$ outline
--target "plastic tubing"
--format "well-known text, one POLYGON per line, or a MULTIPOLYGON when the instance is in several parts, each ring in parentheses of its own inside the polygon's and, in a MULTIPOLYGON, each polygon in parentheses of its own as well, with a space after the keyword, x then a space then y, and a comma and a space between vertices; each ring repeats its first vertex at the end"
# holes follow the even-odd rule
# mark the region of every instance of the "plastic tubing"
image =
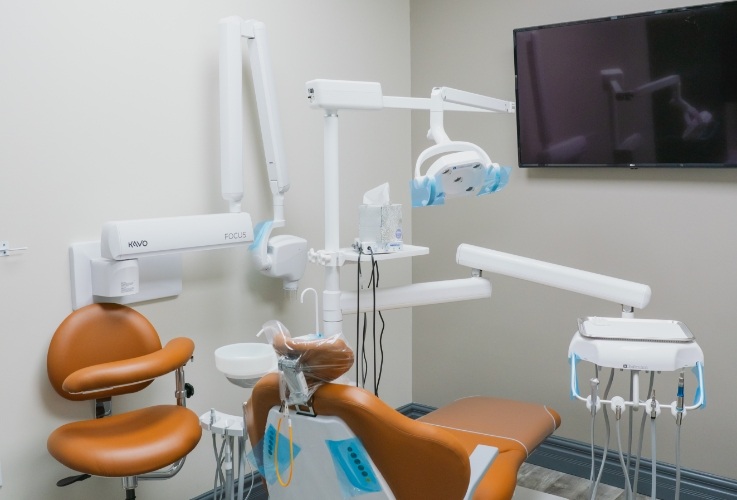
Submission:
POLYGON ((675 500, 679 500, 680 494, 680 478, 681 474, 680 459, 680 442, 681 426, 678 424, 676 434, 676 467, 675 490, 675 500))
POLYGON ((225 449, 225 456, 226 478, 225 482, 226 492, 225 492, 227 500, 233 500, 234 491, 233 490, 234 481, 233 474, 233 461, 232 446, 231 442, 232 438, 225 437, 226 448, 225 449))
MULTIPOLYGON (((646 419, 648 412, 646 408, 643 412, 640 428, 640 436, 638 446, 633 485, 633 492, 637 492, 641 457, 644 438, 644 430, 646 419)), ((655 372, 651 370, 648 390, 646 394, 650 395, 654 400, 654 396, 652 394, 654 383, 655 372)))
MULTIPOLYGON (((611 431, 608 413, 605 406, 603 408, 603 412, 606 430, 606 437, 599 472, 593 487, 591 494, 591 500, 595 499, 597 490, 601 480, 609 449, 609 443, 611 435, 611 431)), ((613 382, 614 370, 612 367, 604 394, 604 399, 607 398, 613 382)))
POLYGON ((591 468, 590 473, 591 491, 593 492, 596 471, 595 470, 595 436, 596 406, 597 401, 594 399, 598 399, 599 369, 598 365, 595 365, 595 376, 592 380, 591 407, 591 426, 590 431, 591 453, 591 468), (596 385, 594 387, 594 380, 596 385))
POLYGON ((621 433, 620 422, 620 418, 616 418, 616 428, 617 438, 619 450, 619 455, 620 461, 625 478, 626 486, 625 491, 626 497, 628 500, 631 496, 631 486, 627 468, 625 463, 623 451, 622 446, 621 433))
POLYGON ((596 414, 592 412, 591 419, 590 439, 591 443, 591 464, 590 479, 592 491, 591 497, 593 498, 593 492, 595 476, 595 448, 594 441, 595 435, 594 431, 595 427, 595 418, 596 414))
POLYGON ((246 457, 245 448, 245 436, 239 436, 237 440, 238 440, 239 457, 238 458, 238 492, 237 499, 240 500, 243 498, 245 483, 244 485, 245 461, 246 457))
POLYGON ((651 498, 654 500, 657 498, 656 495, 656 469, 657 465, 656 458, 656 419, 652 418, 651 421, 651 453, 652 457, 651 472, 651 479, 652 483, 651 488, 651 498))

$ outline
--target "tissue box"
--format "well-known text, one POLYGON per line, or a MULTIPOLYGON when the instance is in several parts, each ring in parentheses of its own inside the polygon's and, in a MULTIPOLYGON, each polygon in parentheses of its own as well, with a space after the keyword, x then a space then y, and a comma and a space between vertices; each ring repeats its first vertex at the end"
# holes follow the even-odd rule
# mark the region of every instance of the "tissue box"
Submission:
POLYGON ((403 241, 402 228, 402 204, 373 205, 363 204, 359 206, 359 239, 365 252, 369 245, 375 253, 384 253, 402 250, 403 241))

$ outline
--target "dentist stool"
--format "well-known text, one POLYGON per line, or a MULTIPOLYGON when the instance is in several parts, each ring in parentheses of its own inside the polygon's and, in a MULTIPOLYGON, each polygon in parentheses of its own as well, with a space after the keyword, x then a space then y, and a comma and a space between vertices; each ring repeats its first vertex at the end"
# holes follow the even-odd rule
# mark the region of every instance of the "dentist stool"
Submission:
MULTIPOLYGON (((345 498, 347 487, 364 498, 429 499, 510 499, 514 491, 519 467, 533 450, 560 426, 560 417, 555 411, 543 405, 480 396, 461 399, 416 420, 404 416, 367 391, 357 387, 335 383, 322 383, 314 391, 305 415, 290 410, 290 426, 294 427, 292 458, 288 446, 274 441, 276 423, 285 413, 281 405, 280 374, 273 373, 265 376, 256 384, 244 410, 249 437, 256 450, 263 449, 266 486, 272 499, 305 498, 325 498, 326 484, 338 477, 345 498), (339 452, 328 453, 321 449, 327 446, 340 448, 341 443, 350 443, 353 434, 368 455, 362 459, 361 451, 357 451, 361 476, 355 476, 370 483, 375 478, 378 485, 371 491, 355 491, 362 487, 351 473, 352 459, 342 460, 339 452), (472 481, 471 456, 479 444, 498 448, 498 454, 482 477, 472 481), (347 426, 348 437, 333 438, 334 430, 324 432, 332 437, 324 441, 320 436, 321 427, 329 427, 337 422, 347 426), (287 473, 287 464, 293 468, 294 482, 285 488, 282 482, 287 473), (269 461, 275 447, 286 459, 269 461), (278 483, 273 479, 275 470, 282 468, 278 483)), ((338 357, 336 362, 330 364, 326 344, 320 342, 317 351, 311 351, 311 343, 288 338, 275 340, 273 345, 281 360, 290 356, 297 359, 308 383, 334 379, 351 368, 354 359, 345 357, 345 345, 332 344, 338 357)), ((281 433, 282 443, 292 441, 281 433)))
POLYGON ((167 479, 180 471, 185 456, 198 444, 201 434, 197 415, 186 408, 186 399, 191 391, 184 382, 183 366, 192 358, 194 343, 188 338, 175 338, 162 347, 157 332, 144 316, 129 307, 115 304, 91 304, 70 314, 57 329, 51 341, 47 356, 47 371, 52 386, 59 395, 71 401, 95 400, 96 418, 66 424, 53 431, 46 442, 51 455, 64 465, 83 474, 59 481, 59 487, 91 476, 122 477, 127 499, 134 499, 138 479, 167 479), (136 392, 146 388, 155 378, 175 371, 177 404, 151 406, 111 416, 111 397, 136 392), (169 465, 168 471, 158 471, 169 465))

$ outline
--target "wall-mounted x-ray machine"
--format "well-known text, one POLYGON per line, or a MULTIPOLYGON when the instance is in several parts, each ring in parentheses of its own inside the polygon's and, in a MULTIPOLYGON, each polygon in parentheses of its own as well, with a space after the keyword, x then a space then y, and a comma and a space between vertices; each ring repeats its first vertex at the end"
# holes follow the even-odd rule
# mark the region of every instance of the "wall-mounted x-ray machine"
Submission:
POLYGON ((284 226, 283 199, 290 185, 286 164, 265 27, 261 22, 233 17, 221 19, 219 26, 220 63, 219 72, 221 155, 221 194, 229 205, 229 213, 106 222, 103 226, 100 241, 73 244, 70 250, 73 308, 77 309, 93 302, 116 302, 125 304, 180 294, 182 287, 181 252, 247 245, 258 268, 264 273, 284 280, 285 289, 293 291, 305 268, 307 244, 304 239, 286 235, 270 238, 271 230, 284 226), (244 187, 243 172, 242 37, 247 41, 269 183, 273 198, 273 220, 253 226, 250 214, 241 211, 244 187))

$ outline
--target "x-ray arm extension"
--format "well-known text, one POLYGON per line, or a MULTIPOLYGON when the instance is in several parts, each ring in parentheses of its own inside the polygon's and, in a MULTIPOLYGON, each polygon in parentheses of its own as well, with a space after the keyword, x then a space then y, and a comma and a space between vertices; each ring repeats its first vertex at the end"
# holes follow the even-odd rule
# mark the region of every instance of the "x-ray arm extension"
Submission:
POLYGON ((283 224, 283 196, 288 190, 290 185, 284 151, 272 70, 269 58, 268 45, 264 23, 253 20, 244 20, 236 16, 220 20, 220 115, 222 195, 231 205, 231 211, 240 211, 239 205, 243 195, 243 169, 242 146, 243 129, 242 116, 243 111, 242 94, 242 50, 241 39, 246 37, 263 144, 271 192, 274 197, 274 221, 283 224))
POLYGON ((266 164, 273 203, 273 220, 260 223, 255 228, 254 242, 250 247, 252 258, 261 272, 269 276, 283 279, 285 290, 295 291, 306 265, 307 241, 296 236, 284 235, 271 238, 272 229, 284 227, 284 195, 290 187, 282 136, 265 26, 260 21, 240 19, 237 15, 220 20, 220 103, 222 196, 229 202, 231 211, 240 211, 240 205, 243 194, 242 139, 243 135, 242 112, 242 38, 246 38, 266 164))

